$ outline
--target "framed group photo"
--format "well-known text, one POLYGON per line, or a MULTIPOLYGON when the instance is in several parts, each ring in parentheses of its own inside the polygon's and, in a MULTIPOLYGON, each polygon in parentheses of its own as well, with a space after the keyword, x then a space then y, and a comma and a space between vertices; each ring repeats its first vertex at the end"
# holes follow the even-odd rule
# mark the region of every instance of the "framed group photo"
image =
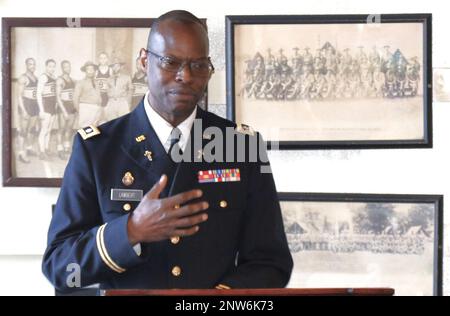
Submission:
POLYGON ((285 15, 273 16, 226 16, 227 105, 227 117, 235 122, 249 125, 262 134, 271 149, 408 148, 432 147, 432 111, 431 14, 385 14, 379 15, 285 15))
MULTIPOLYGON (((141 48, 146 48, 150 28, 154 19, 150 18, 2 18, 3 102, 3 143, 2 147, 3 159, 3 186, 16 186, 55 187, 60 186, 64 170, 71 153, 73 137, 78 129, 91 125, 99 125, 130 112, 138 105, 147 91, 147 75, 138 58, 141 48)), ((207 105, 207 91, 199 105, 206 110, 207 105)))
POLYGON ((342 287, 346 288, 367 287, 385 287, 394 288, 396 295, 419 296, 442 295, 443 241, 443 195, 396 195, 309 193, 279 193, 280 201, 287 239, 294 261, 294 267, 288 287, 301 288, 342 287))

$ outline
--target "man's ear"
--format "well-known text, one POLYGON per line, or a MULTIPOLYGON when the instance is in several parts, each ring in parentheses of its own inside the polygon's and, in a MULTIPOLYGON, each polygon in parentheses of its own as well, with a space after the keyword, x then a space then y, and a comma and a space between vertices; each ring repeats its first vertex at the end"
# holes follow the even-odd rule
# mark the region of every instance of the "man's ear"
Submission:
POLYGON ((147 53, 146 49, 142 48, 141 47, 139 54, 140 64, 145 72, 147 69, 147 62, 148 64, 147 57, 147 53))

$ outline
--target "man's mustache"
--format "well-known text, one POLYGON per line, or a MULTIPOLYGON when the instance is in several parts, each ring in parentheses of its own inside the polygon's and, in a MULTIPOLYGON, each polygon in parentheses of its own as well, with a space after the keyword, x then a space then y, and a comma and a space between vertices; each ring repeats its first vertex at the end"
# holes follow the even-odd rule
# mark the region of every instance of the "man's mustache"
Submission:
POLYGON ((197 94, 193 89, 187 88, 172 88, 167 91, 171 94, 182 95, 189 95, 196 96, 197 94))

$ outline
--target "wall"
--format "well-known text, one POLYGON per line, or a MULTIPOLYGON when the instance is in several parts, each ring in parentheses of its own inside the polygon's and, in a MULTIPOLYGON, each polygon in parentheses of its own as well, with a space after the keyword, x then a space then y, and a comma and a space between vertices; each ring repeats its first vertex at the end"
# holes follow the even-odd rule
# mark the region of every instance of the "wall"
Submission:
MULTIPOLYGON (((146 1, 52 1, 48 0, 34 1, 22 1, 19 6, 18 1, 0 0, 0 16, 55 17, 155 17, 168 10, 181 8, 189 10, 198 16, 207 18, 211 39, 211 52, 217 71, 209 85, 211 110, 225 115, 225 89, 224 52, 225 26, 224 15, 265 14, 338 14, 415 13, 428 12, 433 13, 433 67, 450 67, 449 45, 446 32, 450 27, 443 1, 399 1, 383 0, 373 1, 341 0, 289 1, 285 0, 271 1, 182 1, 178 0, 154 2, 146 1)), ((270 153, 278 191, 323 192, 402 193, 407 194, 444 194, 446 198, 450 198, 450 186, 446 183, 450 177, 450 169, 447 163, 450 159, 450 148, 447 137, 450 133, 450 125, 447 121, 450 116, 450 104, 434 103, 434 149, 420 150, 288 151, 270 153)), ((51 286, 40 273, 40 260, 46 241, 46 233, 50 218, 50 205, 56 201, 59 189, 25 188, 0 188, 0 295, 13 295, 17 294, 52 295, 53 291, 51 286)), ((450 218, 446 215, 446 255, 450 254, 448 246, 450 218)))

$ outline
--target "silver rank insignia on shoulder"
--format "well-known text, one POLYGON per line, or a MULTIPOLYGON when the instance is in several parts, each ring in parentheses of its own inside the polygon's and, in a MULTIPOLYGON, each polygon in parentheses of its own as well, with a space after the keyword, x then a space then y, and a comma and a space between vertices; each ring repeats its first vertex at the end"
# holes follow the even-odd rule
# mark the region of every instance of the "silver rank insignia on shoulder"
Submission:
POLYGON ((139 142, 137 143, 144 141, 146 139, 145 135, 140 135, 135 138, 136 142, 139 142))
POLYGON ((95 126, 91 125, 90 126, 79 129, 78 132, 83 139, 84 140, 86 140, 94 136, 101 134, 100 130, 95 126))
POLYGON ((207 133, 204 133, 203 135, 203 139, 209 140, 213 139, 212 138, 211 134, 207 133))
POLYGON ((247 135, 254 136, 255 134, 255 130, 254 132, 253 128, 248 125, 244 124, 240 124, 236 127, 236 131, 247 135))

